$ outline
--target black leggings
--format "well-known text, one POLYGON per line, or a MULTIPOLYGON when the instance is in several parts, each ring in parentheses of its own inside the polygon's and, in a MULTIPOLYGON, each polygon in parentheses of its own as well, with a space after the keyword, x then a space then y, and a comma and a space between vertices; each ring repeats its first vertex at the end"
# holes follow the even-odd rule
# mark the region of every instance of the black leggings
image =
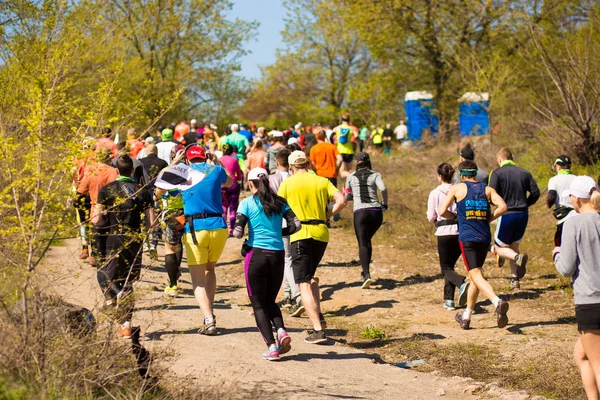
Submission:
POLYGON ((245 255, 244 266, 248 294, 252 305, 257 326, 265 341, 268 346, 275 344, 272 325, 277 330, 284 327, 281 311, 275 301, 282 284, 284 273, 284 250, 278 251, 257 248, 254 248, 245 255))
POLYGON ((108 236, 110 229, 106 227, 102 227, 92 226, 92 255, 96 260, 97 265, 102 265, 106 256, 107 250, 107 242, 108 236))
POLYGON ((454 300, 455 288, 460 286, 465 282, 465 277, 455 272, 454 268, 457 261, 461 255, 461 250, 457 235, 448 235, 446 236, 438 236, 438 251, 441 269, 441 271, 445 278, 444 291, 444 300, 454 300))
POLYGON ((359 257, 362 268, 363 277, 370 274, 370 264, 372 256, 372 245, 371 241, 373 237, 382 224, 383 220, 383 212, 379 209, 366 209, 362 210, 357 210, 354 214, 354 226, 359 248, 359 257))

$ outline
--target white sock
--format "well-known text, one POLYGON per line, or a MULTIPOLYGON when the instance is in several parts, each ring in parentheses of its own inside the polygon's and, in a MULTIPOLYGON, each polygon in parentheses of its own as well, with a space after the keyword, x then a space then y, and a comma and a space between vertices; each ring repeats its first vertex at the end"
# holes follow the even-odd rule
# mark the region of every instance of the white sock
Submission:
POLYGON ((214 321, 214 317, 212 315, 210 316, 205 317, 204 322, 205 320, 205 324, 209 324, 213 322, 214 321))
POLYGON ((121 325, 123 329, 124 328, 125 329, 130 327, 130 323, 131 322, 127 321, 125 322, 121 325))
POLYGON ((496 307, 497 307, 499 302, 500 302, 501 299, 497 296, 492 300, 493 305, 496 307))
POLYGON ((466 320, 470 320, 471 315, 473 310, 466 308, 464 312, 463 313, 463 319, 466 320))
POLYGON ((278 335, 282 333, 282 332, 286 332, 285 331, 283 328, 279 328, 277 331, 277 333, 278 335))

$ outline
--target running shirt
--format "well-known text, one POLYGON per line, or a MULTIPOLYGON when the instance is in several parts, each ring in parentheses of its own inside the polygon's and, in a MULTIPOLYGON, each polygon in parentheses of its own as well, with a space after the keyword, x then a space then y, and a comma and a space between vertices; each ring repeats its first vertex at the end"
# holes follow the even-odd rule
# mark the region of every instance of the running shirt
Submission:
POLYGON ((315 167, 317 175, 327 178, 337 178, 337 155, 340 154, 337 147, 331 143, 321 142, 311 148, 309 157, 315 167))
POLYGON ((291 243, 301 240, 311 238, 317 241, 324 242, 329 242, 329 232, 325 222, 327 218, 326 211, 328 203, 339 190, 327 179, 307 172, 299 174, 293 175, 281 183, 278 194, 285 199, 302 224, 301 229, 289 237, 291 243), (323 221, 323 224, 313 225, 304 224, 304 221, 309 221, 314 220, 323 221))
POLYGON ((269 172, 270 173, 276 170, 277 169, 276 156, 277 152, 283 148, 285 147, 280 143, 276 143, 267 150, 265 157, 265 164, 266 168, 269 172))
POLYGON ((506 214, 527 212, 529 207, 535 204, 540 196, 540 191, 532 175, 527 171, 515 165, 512 161, 507 161, 499 168, 490 173, 489 186, 495 189, 504 200, 508 206, 508 210, 506 214))
POLYGON ((254 195, 243 200, 238 206, 237 213, 245 215, 249 219, 248 238, 247 246, 270 250, 284 250, 284 246, 282 236, 282 228, 283 214, 291 208, 285 203, 280 213, 274 214, 268 216, 265 212, 258 196, 254 195))
POLYGON ((158 157, 163 160, 167 162, 167 164, 171 165, 171 152, 173 148, 177 145, 177 143, 172 141, 165 141, 157 144, 156 145, 158 152, 158 157))
POLYGON ((130 154, 131 158, 137 158, 138 155, 143 148, 144 150, 144 143, 139 140, 135 139, 128 139, 127 142, 129 146, 130 150, 130 154))
POLYGON ((395 134, 396 132, 396 137, 398 141, 404 140, 406 138, 407 134, 407 129, 406 125, 402 124, 400 125, 398 125, 394 130, 395 134))
POLYGON ((229 144, 233 146, 237 149, 238 158, 245 159, 245 152, 247 147, 250 143, 246 137, 238 133, 233 133, 228 135, 222 144, 229 144))
POLYGON ((346 181, 346 188, 351 190, 353 195, 353 203, 354 211, 372 208, 381 208, 381 203, 379 200, 377 193, 377 188, 382 192, 387 190, 380 173, 364 168, 362 168, 350 174, 346 181))
MULTIPOLYGON (((428 199, 427 217, 430 222, 438 222, 447 219, 438 215, 438 210, 440 206, 445 200, 452 185, 448 183, 443 183, 431 192, 428 199)), ((457 223, 452 225, 436 226, 435 236, 441 236, 458 235, 458 227, 457 223)), ((456 203, 454 203, 448 208, 452 213, 456 213, 456 203)))
POLYGON ((373 130, 371 134, 372 134, 373 138, 373 144, 381 144, 383 141, 383 130, 382 128, 378 128, 378 129, 373 130))
POLYGON ((551 178, 548 183, 548 192, 549 198, 551 193, 554 195, 554 204, 548 206, 554 205, 556 209, 563 207, 572 208, 565 218, 557 221, 557 224, 560 224, 576 215, 577 215, 570 202, 569 196, 565 192, 569 189, 571 183, 576 176, 570 173, 559 173, 559 174, 551 178))
POLYGON ((367 127, 362 127, 359 132, 359 139, 362 140, 366 140, 369 138, 369 134, 368 129, 367 127))
POLYGON ((354 149, 353 145, 352 140, 354 133, 353 127, 349 125, 343 124, 335 128, 334 131, 336 133, 337 145, 338 150, 340 154, 354 154, 354 149))
MULTIPOLYGON (((209 165, 205 163, 191 164, 190 168, 206 174, 203 180, 194 186, 182 193, 184 213, 187 216, 199 214, 223 214, 222 205, 221 187, 227 180, 227 174, 223 167, 215 165, 209 165)), ((194 219, 194 227, 196 231, 203 230, 218 230, 227 228, 226 222, 222 216, 216 216, 202 219, 194 219)), ((185 223, 185 233, 190 232, 189 224, 185 223)))
POLYGON ((224 168, 228 171, 230 175, 236 184, 241 183, 243 176, 239 161, 235 156, 231 155, 223 155, 219 160, 222 164, 224 168))
POLYGON ((486 185, 482 183, 464 182, 467 186, 467 195, 461 201, 457 202, 457 208, 459 231, 459 242, 468 242, 491 243, 491 233, 489 223, 491 216, 491 211, 488 199, 485 191, 486 185))
POLYGON ((139 232, 141 227, 142 217, 144 210, 152 207, 153 201, 149 191, 141 190, 141 186, 133 181, 131 178, 119 177, 118 179, 102 187, 98 193, 98 204, 102 205, 107 209, 108 225, 112 234, 120 234, 130 232, 139 232))
POLYGON ((89 195, 91 200, 92 205, 98 203, 98 194, 101 188, 107 184, 115 180, 119 175, 118 170, 110 165, 100 163, 87 166, 84 171, 84 176, 78 187, 78 192, 83 195, 89 195))

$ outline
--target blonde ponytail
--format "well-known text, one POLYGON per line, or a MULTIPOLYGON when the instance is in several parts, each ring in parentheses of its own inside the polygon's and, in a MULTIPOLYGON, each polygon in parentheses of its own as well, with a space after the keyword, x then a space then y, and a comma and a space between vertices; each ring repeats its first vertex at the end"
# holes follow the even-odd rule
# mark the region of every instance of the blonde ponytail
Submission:
POLYGON ((592 205, 596 211, 600 212, 600 193, 598 190, 594 190, 591 195, 591 199, 590 200, 592 205))

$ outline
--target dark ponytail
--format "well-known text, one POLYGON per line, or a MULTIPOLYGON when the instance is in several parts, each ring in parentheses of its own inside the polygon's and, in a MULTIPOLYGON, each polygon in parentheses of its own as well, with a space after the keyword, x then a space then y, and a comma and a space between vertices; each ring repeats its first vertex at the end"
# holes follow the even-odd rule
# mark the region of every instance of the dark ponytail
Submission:
POLYGON ((286 203, 286 201, 271 190, 269 183, 268 175, 260 175, 259 178, 251 181, 258 191, 254 196, 259 198, 265 212, 269 216, 273 214, 281 213, 283 207, 286 203))
POLYGON ((447 183, 451 183, 455 172, 454 168, 449 164, 447 163, 443 163, 438 166, 437 170, 438 176, 439 174, 442 178, 443 182, 447 183))

